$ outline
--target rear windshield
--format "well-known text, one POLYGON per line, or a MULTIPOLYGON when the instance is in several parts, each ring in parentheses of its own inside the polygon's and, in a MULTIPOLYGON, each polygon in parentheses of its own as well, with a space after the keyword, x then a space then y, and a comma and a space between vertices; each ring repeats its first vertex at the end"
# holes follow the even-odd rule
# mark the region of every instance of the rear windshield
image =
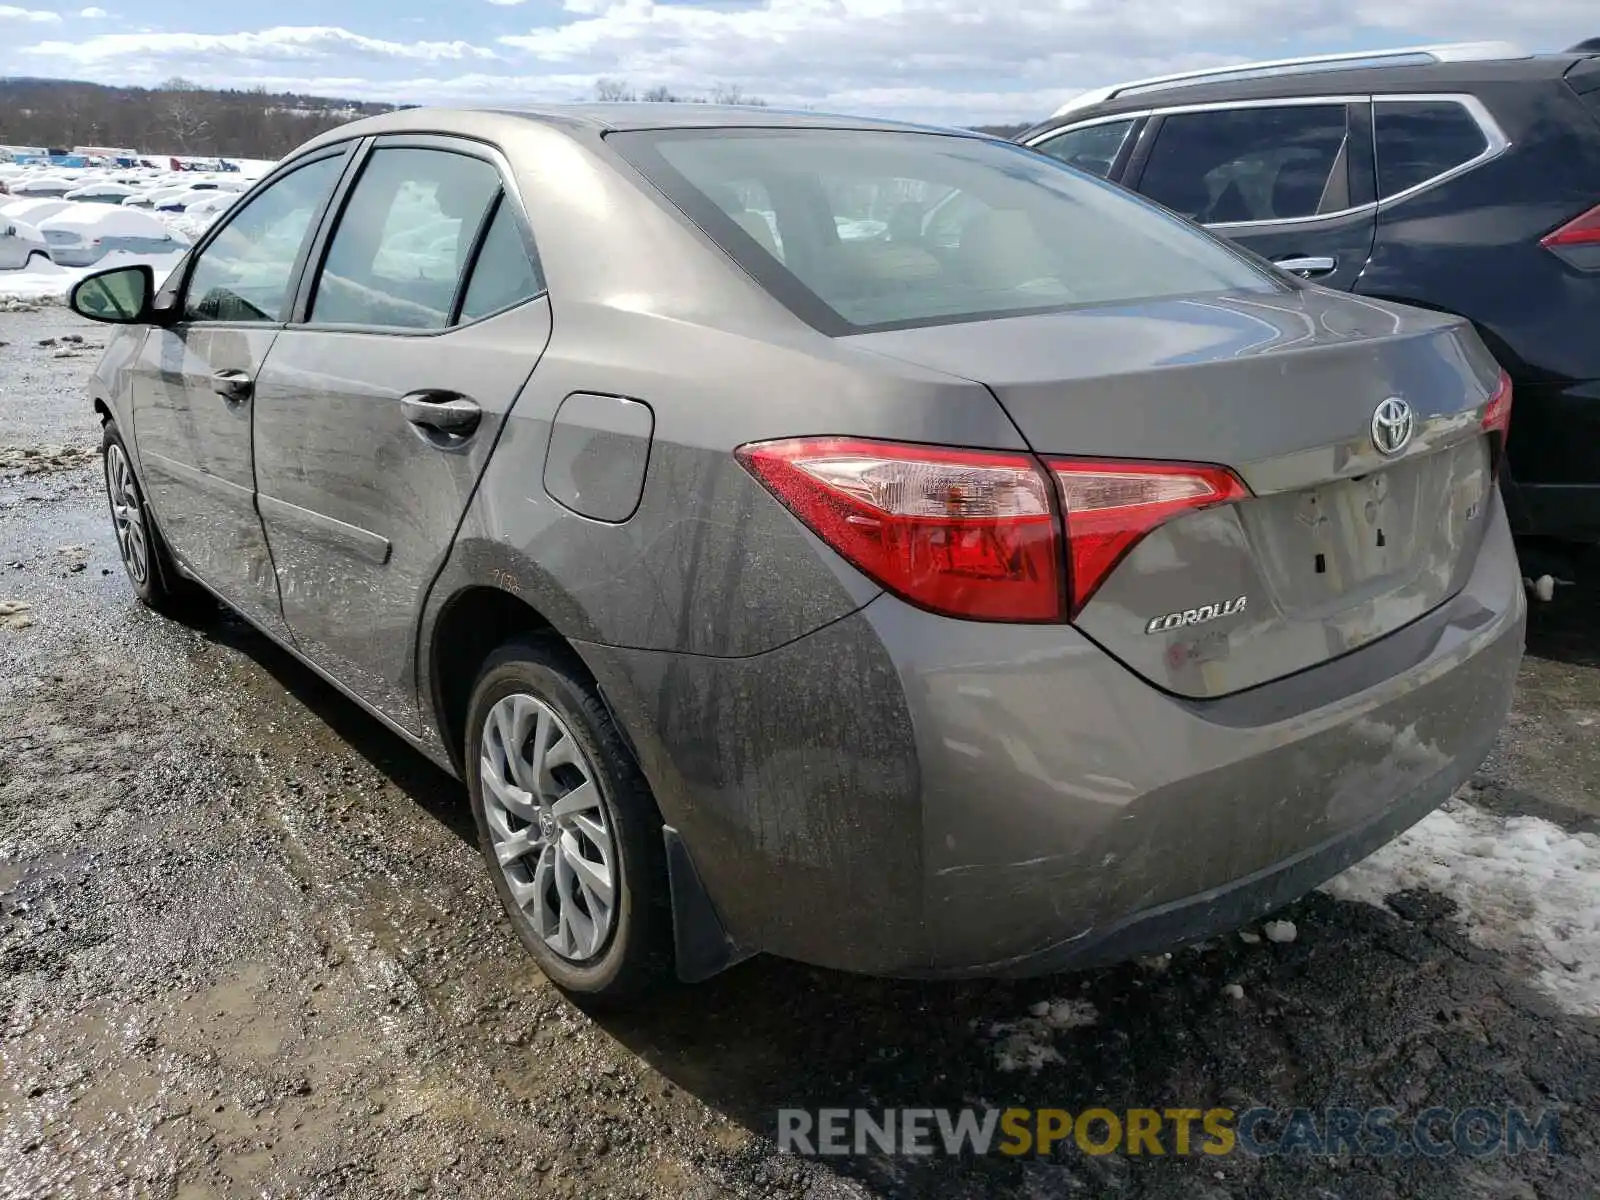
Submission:
POLYGON ((811 325, 835 335, 1226 291, 1273 291, 1283 286, 1266 272, 1191 224, 1131 194, 1018 146, 950 135, 871 131, 699 129, 616 133, 607 139, 769 291, 811 325))

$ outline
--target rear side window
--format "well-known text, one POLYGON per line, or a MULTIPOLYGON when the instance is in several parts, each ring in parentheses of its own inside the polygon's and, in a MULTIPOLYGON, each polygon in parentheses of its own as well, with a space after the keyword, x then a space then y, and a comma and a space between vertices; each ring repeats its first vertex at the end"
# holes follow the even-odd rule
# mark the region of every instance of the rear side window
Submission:
POLYGON ((470 277, 459 317, 462 322, 476 320, 512 307, 538 295, 545 289, 542 276, 530 256, 519 231, 510 200, 502 196, 492 219, 470 277))
POLYGON ((1103 178, 1108 175, 1134 122, 1130 119, 1093 125, 1069 131, 1033 145, 1033 149, 1069 165, 1103 178))
POLYGON ((721 129, 627 132, 607 139, 771 293, 819 330, 840 334, 1231 290, 1272 291, 1279 286, 1270 276, 1204 233, 1124 192, 1012 144, 958 136, 866 130, 721 129))
POLYGON ((310 314, 310 321, 408 329, 436 329, 445 327, 474 242, 501 185, 497 170, 483 159, 441 150, 381 147, 370 156, 338 222, 317 284, 310 314))
POLYGON ((1489 146, 1482 128, 1462 104, 1452 101, 1381 101, 1374 106, 1374 128, 1379 199, 1386 199, 1426 182, 1475 159, 1489 146))
POLYGON ((1310 217, 1323 210, 1323 196, 1341 193, 1335 170, 1343 171, 1348 118, 1344 105, 1309 105, 1301 106, 1264 106, 1166 115, 1139 184, 1140 191, 1172 209, 1207 225, 1310 217))

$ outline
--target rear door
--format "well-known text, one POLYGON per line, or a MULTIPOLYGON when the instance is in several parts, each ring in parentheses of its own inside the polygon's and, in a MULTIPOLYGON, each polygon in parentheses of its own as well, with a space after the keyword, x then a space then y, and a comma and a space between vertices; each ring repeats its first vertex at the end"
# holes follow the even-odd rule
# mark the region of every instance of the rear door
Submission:
POLYGON ((1371 256, 1376 220, 1371 163, 1371 103, 1363 98, 1333 97, 1291 102, 1252 103, 1165 112, 1153 118, 1157 123, 1145 140, 1151 145, 1126 182, 1142 193, 1303 278, 1341 290, 1350 290, 1371 256))
POLYGON ((415 629, 421 602, 444 557, 506 415, 532 372, 550 334, 550 312, 531 237, 503 160, 481 143, 437 137, 395 137, 376 141, 338 202, 343 210, 319 242, 296 308, 301 318, 280 335, 257 383, 255 435, 258 502, 277 572, 286 621, 301 651, 398 725, 418 728, 414 674, 415 629))
POLYGON ((349 153, 349 145, 336 147, 292 167, 244 203, 195 253, 177 298, 179 320, 151 331, 132 370, 133 418, 136 451, 147 493, 165 539, 184 564, 242 614, 280 634, 284 633, 276 584, 255 506, 251 428, 256 377, 289 312, 293 287, 317 223, 334 192, 349 153))

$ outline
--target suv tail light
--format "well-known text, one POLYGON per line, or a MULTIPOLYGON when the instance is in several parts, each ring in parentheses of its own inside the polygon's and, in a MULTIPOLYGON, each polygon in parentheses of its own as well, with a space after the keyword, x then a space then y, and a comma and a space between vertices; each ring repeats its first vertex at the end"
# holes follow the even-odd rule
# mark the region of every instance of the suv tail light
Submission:
POLYGON ((1541 238, 1540 244, 1549 250, 1575 246, 1600 245, 1600 204, 1541 238))
POLYGON ((1047 462, 1059 487, 1070 559, 1071 613, 1075 617, 1123 557, 1149 532, 1178 514, 1249 497, 1249 490, 1230 470, 1217 466, 1052 459, 1047 462))
POLYGON ((1481 422, 1482 428, 1494 441, 1492 464, 1496 474, 1504 455, 1506 442, 1509 435, 1513 398, 1513 387, 1509 375, 1502 369, 1497 388, 1485 406, 1481 422))
POLYGON ((839 438, 804 438, 748 445, 737 450, 738 459, 828 545, 884 587, 922 607, 948 615, 976 619, 1025 622, 1056 621, 1062 617, 1061 557, 1048 483, 1028 453, 961 450, 839 438))
POLYGON ((738 459, 830 547, 887 589, 926 609, 961 618, 1013 622, 1057 622, 1074 618, 1120 560, 1145 534, 1178 514, 1247 497, 1245 485, 1226 468, 1199 465, 1056 459, 1047 462, 1048 474, 1028 452, 966 450, 828 437, 749 444, 736 451, 738 459))

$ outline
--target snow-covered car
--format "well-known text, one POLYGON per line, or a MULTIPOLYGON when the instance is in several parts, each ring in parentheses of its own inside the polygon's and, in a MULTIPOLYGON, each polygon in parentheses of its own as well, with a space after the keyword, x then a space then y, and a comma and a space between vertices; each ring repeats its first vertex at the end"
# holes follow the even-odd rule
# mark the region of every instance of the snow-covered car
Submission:
POLYGON ((14 180, 10 185, 13 194, 20 196, 43 197, 61 197, 78 186, 78 180, 56 175, 25 175, 14 180))
POLYGON ((125 198, 122 203, 126 207, 144 208, 151 209, 158 207, 161 202, 173 196, 179 195, 191 190, 187 184, 179 184, 144 188, 125 198))
POLYGON ((31 225, 15 219, 0 216, 0 270, 10 270, 23 269, 31 265, 36 256, 50 260, 48 245, 38 229, 31 225))
POLYGON ((215 188, 208 189, 189 189, 157 201, 154 206, 154 210, 160 212, 186 212, 193 206, 222 194, 215 188))
POLYGON ((71 201, 115 205, 119 205, 129 196, 135 194, 136 188, 106 180, 98 180, 78 187, 66 193, 62 198, 71 201))
POLYGON ((151 215, 124 208, 98 205, 76 205, 41 222, 40 229, 49 247, 51 259, 61 266, 90 266, 110 252, 118 250, 140 255, 161 255, 179 253, 187 248, 188 240, 181 240, 163 223, 151 215))
POLYGON ((19 220, 36 227, 49 217, 73 207, 73 203, 62 198, 42 198, 14 197, 0 204, 0 218, 19 220))

